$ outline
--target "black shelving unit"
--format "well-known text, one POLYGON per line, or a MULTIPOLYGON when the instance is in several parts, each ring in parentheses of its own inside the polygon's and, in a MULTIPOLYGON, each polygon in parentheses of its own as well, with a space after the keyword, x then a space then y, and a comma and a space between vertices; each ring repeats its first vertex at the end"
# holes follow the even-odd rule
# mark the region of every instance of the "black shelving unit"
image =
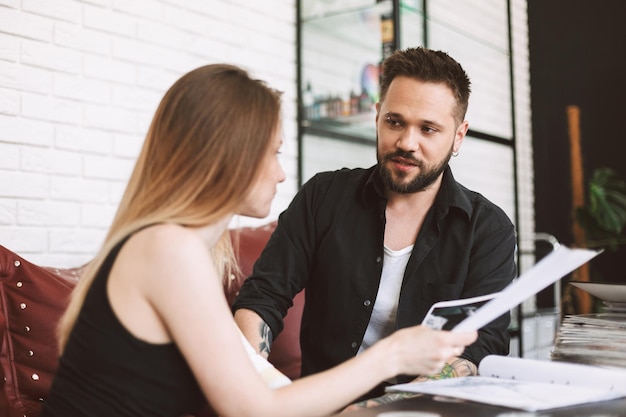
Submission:
MULTIPOLYGON (((315 172, 347 166, 365 166, 364 155, 370 154, 375 160, 375 112, 373 108, 350 111, 354 106, 344 104, 355 96, 368 92, 373 106, 377 101, 376 92, 371 90, 375 84, 375 72, 385 54, 395 49, 421 45, 426 47, 445 50, 461 62, 470 75, 475 88, 470 103, 470 110, 476 106, 480 116, 476 124, 471 121, 465 147, 497 149, 509 163, 506 174, 484 174, 491 182, 505 178, 506 183, 498 186, 508 194, 503 205, 515 224, 519 224, 515 113, 510 0, 503 0, 496 13, 501 33, 495 42, 482 35, 478 23, 472 23, 471 16, 461 16, 463 24, 447 19, 452 13, 442 13, 442 4, 435 0, 331 1, 299 0, 297 9, 298 17, 298 76, 299 92, 298 142, 299 150, 298 176, 300 185, 315 172), (325 113, 312 112, 309 107, 325 100, 344 102, 330 117, 325 113), (490 101, 490 84, 497 85, 497 100, 485 112, 480 102, 490 101), (329 147, 334 145, 343 152, 340 165, 333 167, 329 147), (481 63, 467 53, 473 50, 481 51, 480 56, 493 61, 481 63), (489 115, 506 120, 499 128, 489 115), (497 71, 502 80, 494 80, 489 71, 497 71), (366 79, 364 73, 367 65, 372 74, 366 79)), ((521 326, 524 314, 520 310, 514 311, 510 334, 518 343, 520 355, 523 355, 521 326)), ((478 168, 470 166, 453 169, 460 182, 472 188, 457 172, 465 170, 470 175, 477 175, 489 165, 481 162, 478 168)), ((472 7, 469 3, 463 2, 464 7, 472 7)))

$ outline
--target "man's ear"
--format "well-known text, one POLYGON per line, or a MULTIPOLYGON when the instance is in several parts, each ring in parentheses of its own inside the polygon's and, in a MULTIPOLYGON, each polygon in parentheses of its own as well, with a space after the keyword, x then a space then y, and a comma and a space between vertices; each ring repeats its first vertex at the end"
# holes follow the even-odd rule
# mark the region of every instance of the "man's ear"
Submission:
POLYGON ((461 147, 461 146, 469 128, 469 122, 465 119, 457 128, 456 130, 454 142, 453 147, 453 152, 457 153, 461 147))

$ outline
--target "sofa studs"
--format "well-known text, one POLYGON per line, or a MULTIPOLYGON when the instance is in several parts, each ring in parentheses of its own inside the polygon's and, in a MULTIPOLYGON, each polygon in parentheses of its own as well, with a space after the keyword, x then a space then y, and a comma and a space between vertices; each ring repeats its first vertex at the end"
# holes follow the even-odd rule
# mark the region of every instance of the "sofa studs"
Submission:
POLYGON ((20 309, 22 310, 26 309, 27 306, 26 303, 20 303, 20 309))
POLYGON ((31 379, 34 381, 38 381, 40 377, 39 376, 37 373, 33 373, 31 376, 31 379))
POLYGON ((26 333, 30 332, 31 329, 30 326, 24 326, 23 332, 24 331, 26 333))
POLYGON ((27 352, 27 356, 31 357, 34 356, 34 352, 32 350, 28 350, 27 352))
POLYGON ((16 283, 16 285, 18 288, 22 288, 23 284, 20 280, 19 282, 16 283))

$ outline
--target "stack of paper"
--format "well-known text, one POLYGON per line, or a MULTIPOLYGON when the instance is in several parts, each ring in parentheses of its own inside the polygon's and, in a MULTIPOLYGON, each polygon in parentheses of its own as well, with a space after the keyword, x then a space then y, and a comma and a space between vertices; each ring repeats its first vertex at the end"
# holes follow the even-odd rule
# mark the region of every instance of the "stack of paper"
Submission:
POLYGON ((626 368, 626 285, 620 284, 590 283, 572 282, 571 284, 580 288, 603 300, 603 307, 600 313, 566 316, 563 320, 556 337, 554 347, 551 355, 553 360, 595 365, 626 368))

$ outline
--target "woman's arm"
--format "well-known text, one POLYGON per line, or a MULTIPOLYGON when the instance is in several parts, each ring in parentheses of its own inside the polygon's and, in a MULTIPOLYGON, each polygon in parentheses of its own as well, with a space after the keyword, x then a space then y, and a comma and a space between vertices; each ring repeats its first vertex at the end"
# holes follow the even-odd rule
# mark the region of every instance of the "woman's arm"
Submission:
POLYGON ((297 380, 291 384, 275 390, 268 389, 247 357, 239 332, 226 301, 221 284, 206 248, 194 236, 176 232, 160 245, 152 255, 153 262, 147 268, 151 276, 145 288, 147 299, 188 362, 212 407, 220 416, 272 416, 319 416, 331 414, 369 390, 383 380, 401 373, 414 374, 436 373, 447 359, 460 354, 464 346, 475 340, 476 333, 461 334, 435 331, 419 326, 400 330, 372 347, 362 354, 328 371, 297 380))

